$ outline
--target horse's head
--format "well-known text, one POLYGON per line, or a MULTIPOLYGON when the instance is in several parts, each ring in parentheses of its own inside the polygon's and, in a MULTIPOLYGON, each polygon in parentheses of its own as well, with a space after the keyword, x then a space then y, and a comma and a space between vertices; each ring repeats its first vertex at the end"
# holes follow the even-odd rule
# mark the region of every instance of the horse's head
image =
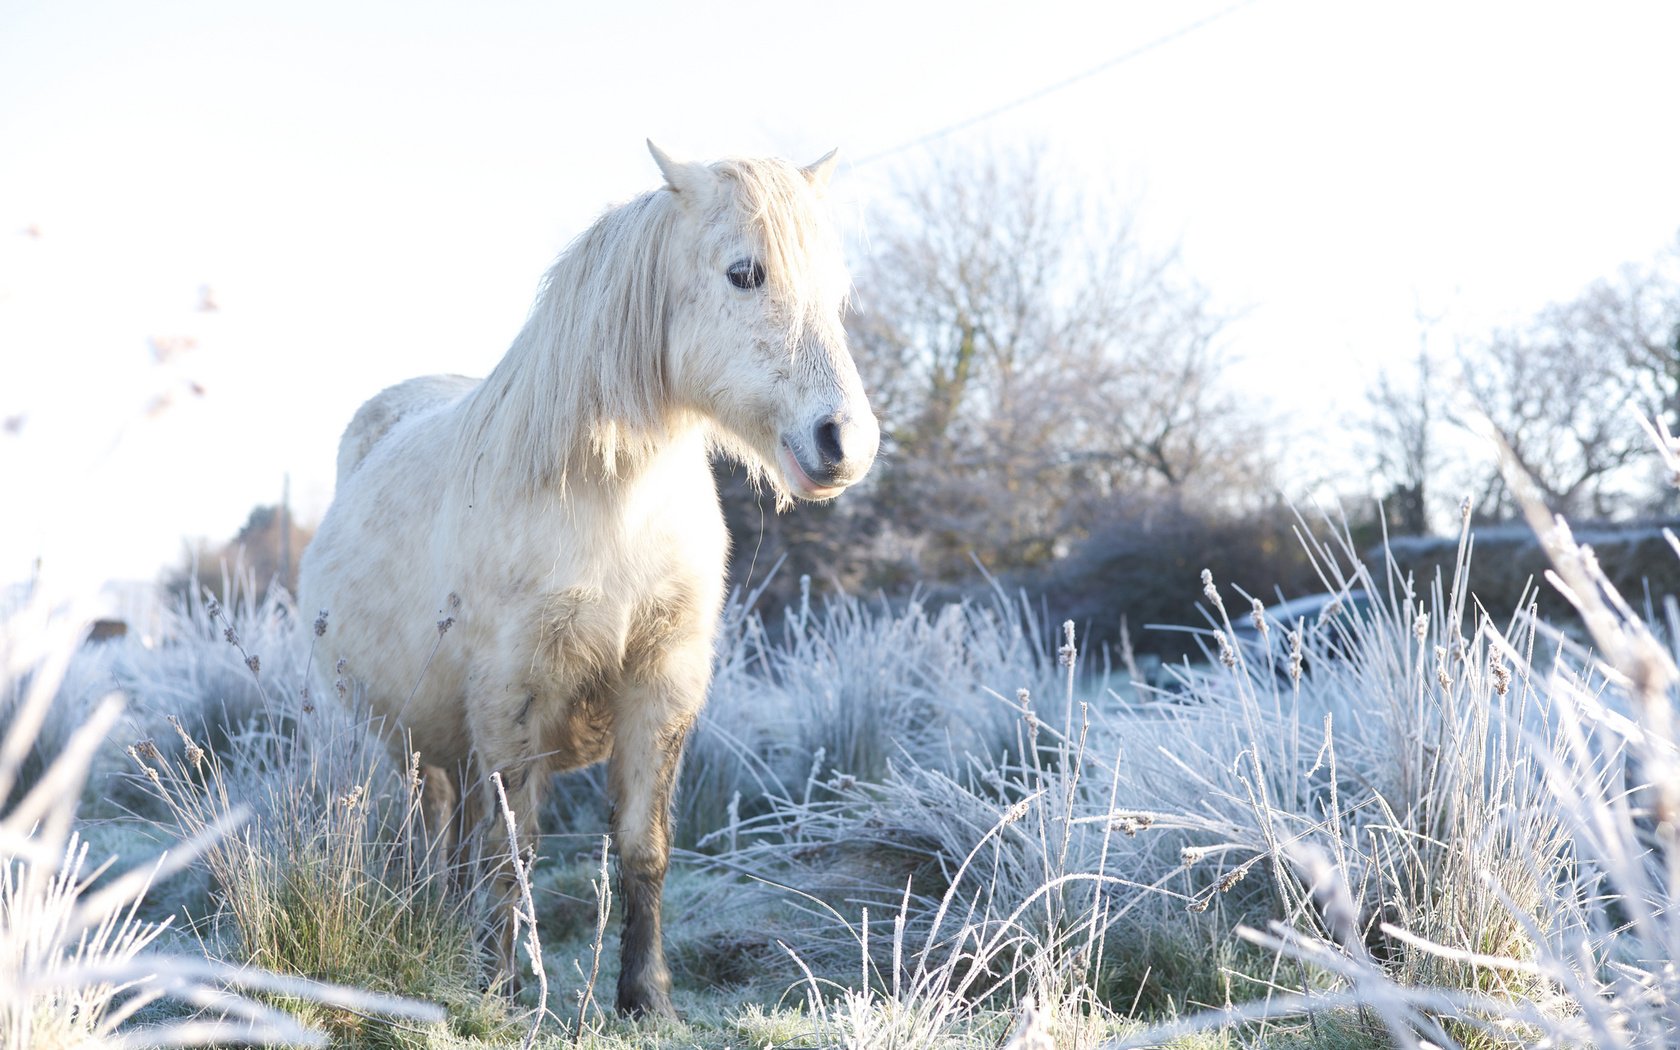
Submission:
POLYGON ((761 468, 782 498, 829 499, 865 476, 876 454, 880 433, 847 345, 842 319, 850 283, 837 234, 821 201, 834 166, 834 153, 803 169, 779 160, 729 160, 712 165, 677 163, 648 143, 680 208, 672 229, 667 378, 678 401, 721 425, 720 444, 751 465, 761 468))

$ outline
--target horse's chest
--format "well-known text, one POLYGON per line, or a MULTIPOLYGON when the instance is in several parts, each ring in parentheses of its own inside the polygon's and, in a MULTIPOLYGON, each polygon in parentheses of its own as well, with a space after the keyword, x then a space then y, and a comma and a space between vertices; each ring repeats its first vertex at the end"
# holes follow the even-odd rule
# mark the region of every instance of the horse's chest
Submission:
POLYGON ((538 618, 537 658, 561 687, 616 686, 625 678, 638 679, 656 673, 659 666, 673 657, 673 647, 693 638, 695 617, 692 601, 681 587, 671 584, 611 595, 595 587, 573 587, 543 597, 538 618))
POLYGON ((710 649, 692 644, 697 637, 692 615, 678 593, 668 588, 616 600, 596 588, 574 587, 543 598, 533 671, 532 702, 541 706, 543 750, 553 756, 556 769, 576 768, 598 761, 611 752, 614 725, 624 713, 618 709, 636 697, 647 703, 657 692, 636 687, 661 683, 674 663, 706 657, 710 649))

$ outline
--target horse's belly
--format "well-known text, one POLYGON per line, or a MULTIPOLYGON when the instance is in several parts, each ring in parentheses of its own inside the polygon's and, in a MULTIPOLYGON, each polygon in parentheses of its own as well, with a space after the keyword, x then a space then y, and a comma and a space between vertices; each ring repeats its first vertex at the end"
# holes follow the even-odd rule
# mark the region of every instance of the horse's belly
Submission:
POLYGON ((464 763, 470 755, 470 733, 465 714, 465 683, 463 675, 453 674, 453 668, 443 670, 436 681, 422 684, 430 688, 415 689, 406 702, 391 703, 395 691, 385 692, 374 708, 394 721, 398 738, 392 742, 404 750, 419 750, 425 763, 444 766, 464 763))

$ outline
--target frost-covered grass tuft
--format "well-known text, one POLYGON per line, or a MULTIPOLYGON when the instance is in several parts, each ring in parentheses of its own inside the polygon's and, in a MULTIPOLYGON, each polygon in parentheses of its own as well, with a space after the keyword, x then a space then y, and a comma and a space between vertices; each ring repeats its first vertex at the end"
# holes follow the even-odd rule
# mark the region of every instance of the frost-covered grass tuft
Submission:
POLYGON ((171 920, 142 919, 139 910, 151 886, 221 844, 248 815, 242 807, 228 805, 175 852, 115 874, 111 859, 90 865, 89 850, 76 829, 77 809, 97 756, 121 715, 121 698, 105 696, 47 751, 40 743, 83 634, 86 616, 51 604, 38 587, 15 608, 5 610, 0 637, 0 704, 6 726, 0 749, 0 1043, 18 1047, 190 1045, 252 1041, 317 1044, 322 1038, 270 1003, 275 995, 320 1008, 423 1021, 437 1017, 434 1007, 187 954, 157 950, 171 920))

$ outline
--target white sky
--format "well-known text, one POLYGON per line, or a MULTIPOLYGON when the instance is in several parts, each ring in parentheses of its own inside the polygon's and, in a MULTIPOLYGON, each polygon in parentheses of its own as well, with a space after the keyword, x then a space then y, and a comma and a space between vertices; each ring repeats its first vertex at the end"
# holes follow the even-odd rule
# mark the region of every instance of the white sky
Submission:
MULTIPOLYGON (((860 213, 918 153, 847 165, 1046 87, 1223 9, 1226 3, 966 3, 734 4, 148 3, 0 0, 0 420, 23 416, 18 434, 0 432, 0 582, 25 576, 36 554, 66 578, 148 577, 180 556, 182 536, 230 537, 256 503, 275 501, 288 471, 299 518, 318 517, 330 497, 335 440, 358 403, 389 383, 427 372, 485 373, 518 330, 543 267, 604 206, 655 184, 644 137, 683 157, 769 151, 804 161, 841 146, 839 190, 860 213), (189 336, 195 347, 158 366, 148 340, 189 336), (219 312, 196 312, 201 286, 212 287, 219 312), (146 406, 172 391, 172 406, 148 419, 146 406)), ((1254 0, 1209 25, 954 137, 956 144, 1038 142, 1072 178, 1114 188, 1135 205, 1147 241, 1180 248, 1189 268, 1238 319, 1227 332, 1234 376, 1302 431, 1337 425, 1381 363, 1402 364, 1417 347, 1416 309, 1447 314, 1444 329, 1469 335, 1520 317, 1664 246, 1680 229, 1680 91, 1673 78, 1680 5, 1254 0)))

